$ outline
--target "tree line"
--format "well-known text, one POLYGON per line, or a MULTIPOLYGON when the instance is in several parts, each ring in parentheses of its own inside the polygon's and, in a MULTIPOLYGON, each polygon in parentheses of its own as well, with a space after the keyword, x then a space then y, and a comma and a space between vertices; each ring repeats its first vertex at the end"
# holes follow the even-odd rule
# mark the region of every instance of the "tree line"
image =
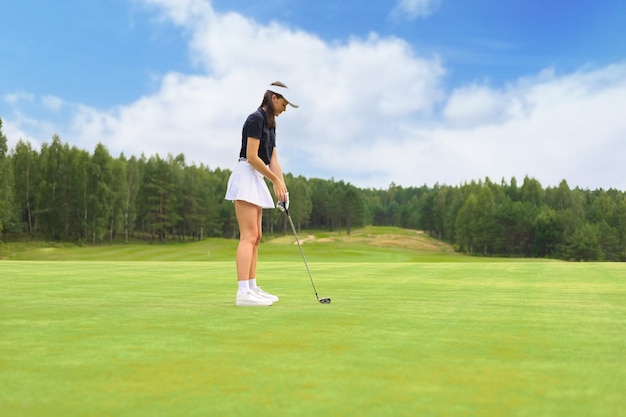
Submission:
MULTIPOLYGON (((27 142, 21 140, 9 151, 0 120, 0 231, 4 240, 29 238, 95 244, 140 240, 164 242, 171 240, 185 241, 214 237, 236 238, 238 231, 233 205, 224 198, 230 171, 186 162, 184 155, 126 157, 123 153, 115 159, 101 143, 91 153, 62 142, 57 134, 37 151, 27 142)), ((386 189, 358 188, 343 181, 298 177, 288 173, 285 177, 290 193, 290 214, 298 229, 350 230, 366 225, 383 225, 422 230, 437 238, 452 243, 457 251, 484 256, 545 257, 571 260, 626 261, 626 193, 618 190, 595 190, 571 189, 564 179, 557 187, 543 187, 536 179, 525 177, 519 186, 515 178, 494 183, 488 178, 455 186, 440 185, 415 187, 403 187, 392 184, 386 189)), ((290 232, 283 213, 269 210, 264 213, 264 230, 270 233, 290 232)))

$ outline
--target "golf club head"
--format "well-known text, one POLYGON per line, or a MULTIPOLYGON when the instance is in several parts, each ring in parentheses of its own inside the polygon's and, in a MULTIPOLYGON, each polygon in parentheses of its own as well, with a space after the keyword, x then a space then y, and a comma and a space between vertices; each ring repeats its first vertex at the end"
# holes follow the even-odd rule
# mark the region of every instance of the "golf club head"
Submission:
POLYGON ((329 304, 331 303, 331 299, 329 298, 321 298, 323 299, 319 299, 319 302, 323 304, 329 304))

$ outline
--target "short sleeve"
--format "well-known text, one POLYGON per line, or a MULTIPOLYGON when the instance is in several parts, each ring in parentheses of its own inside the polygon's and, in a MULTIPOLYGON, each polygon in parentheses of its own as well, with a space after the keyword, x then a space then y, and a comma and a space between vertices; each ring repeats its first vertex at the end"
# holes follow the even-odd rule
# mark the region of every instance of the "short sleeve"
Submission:
POLYGON ((244 126, 244 130, 246 133, 247 137, 251 137, 261 139, 263 131, 264 121, 261 115, 255 112, 248 117, 244 126))

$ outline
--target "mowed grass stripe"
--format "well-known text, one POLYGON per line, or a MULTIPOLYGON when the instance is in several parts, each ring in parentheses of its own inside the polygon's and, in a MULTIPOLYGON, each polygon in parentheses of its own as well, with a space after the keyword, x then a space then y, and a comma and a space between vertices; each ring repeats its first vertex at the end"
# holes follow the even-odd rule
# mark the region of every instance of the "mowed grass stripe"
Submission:
POLYGON ((330 305, 317 304, 303 262, 264 262, 259 265, 259 280, 267 289, 280 295, 282 302, 265 309, 234 308, 234 262, 0 262, 0 415, 152 415, 391 415, 395 416, 620 415, 626 405, 621 393, 626 392, 626 341, 626 267, 621 264, 575 264, 556 262, 412 263, 358 263, 333 261, 310 263, 320 295, 333 297, 330 305))

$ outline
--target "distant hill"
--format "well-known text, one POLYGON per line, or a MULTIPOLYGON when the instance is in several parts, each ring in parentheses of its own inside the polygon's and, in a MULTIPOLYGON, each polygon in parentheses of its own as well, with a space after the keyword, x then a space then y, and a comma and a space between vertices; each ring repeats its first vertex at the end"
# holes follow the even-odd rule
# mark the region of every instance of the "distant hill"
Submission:
MULTIPOLYGON (((365 244, 373 247, 390 248, 397 248, 408 249, 418 251, 426 251, 454 253, 453 247, 449 244, 431 237, 422 231, 410 230, 394 227, 383 227, 369 226, 367 227, 355 230, 348 234, 344 231, 331 233, 325 232, 311 234, 306 231, 299 235, 300 243, 304 245, 309 244, 320 244, 343 243, 365 244)), ((296 245, 295 236, 287 235, 276 238, 270 240, 271 243, 284 243, 291 242, 296 245)))

